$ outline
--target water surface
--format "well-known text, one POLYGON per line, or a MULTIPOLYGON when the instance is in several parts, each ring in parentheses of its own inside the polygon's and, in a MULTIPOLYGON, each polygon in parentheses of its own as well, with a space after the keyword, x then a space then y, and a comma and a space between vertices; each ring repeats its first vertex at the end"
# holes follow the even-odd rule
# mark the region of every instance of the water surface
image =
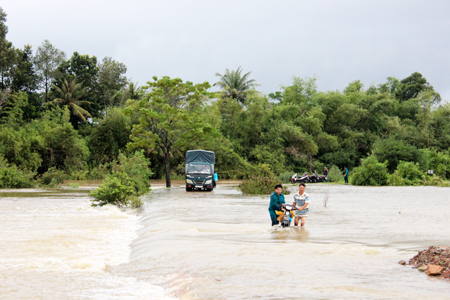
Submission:
MULTIPOLYGON (((112 206, 94 208, 90 206, 88 191, 94 187, 89 184, 78 189, 26 190, 0 190, 0 224, 2 231, 0 242, 0 299, 290 299, 450 299, 450 282, 430 278, 410 267, 397 265, 400 259, 407 260, 421 250, 433 245, 450 245, 450 227, 448 223, 450 212, 450 188, 426 187, 359 187, 323 184, 307 185, 307 192, 311 195, 310 213, 305 228, 272 229, 268 210, 269 196, 244 196, 236 187, 236 182, 222 182, 213 192, 187 192, 177 180, 171 189, 163 189, 163 182, 155 182, 153 192, 143 198, 146 207, 139 210, 121 210, 112 206), (327 195, 329 199, 325 208, 324 199, 327 195)), ((292 194, 285 198, 292 202, 292 194)), ((288 186, 294 192, 298 187, 288 186)))
MULTIPOLYGON (((433 187, 357 187, 341 185, 317 184, 307 186, 311 198, 310 213, 305 228, 274 229, 270 227, 270 219, 267 209, 269 200, 268 196, 244 196, 233 186, 220 186, 212 192, 186 192, 182 187, 155 191, 145 199, 146 206, 139 223, 138 237, 133 241, 130 262, 112 268, 111 273, 132 277, 164 287, 170 295, 182 299, 402 299, 450 299, 450 283, 430 278, 414 269, 398 265, 398 260, 411 258, 416 252, 432 245, 450 244, 450 227, 447 222, 450 211, 450 189, 433 187), (328 194, 328 201, 325 208, 324 199, 328 194)), ((285 199, 292 202, 292 194, 285 199)), ((290 186, 294 192, 298 187, 290 186)))

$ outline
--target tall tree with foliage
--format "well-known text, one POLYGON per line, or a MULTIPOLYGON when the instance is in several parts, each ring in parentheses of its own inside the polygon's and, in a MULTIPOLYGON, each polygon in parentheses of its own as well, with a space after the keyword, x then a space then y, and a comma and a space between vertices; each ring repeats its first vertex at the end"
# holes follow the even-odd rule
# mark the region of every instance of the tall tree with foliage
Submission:
POLYGON ((396 95, 400 102, 406 101, 410 99, 415 98, 422 92, 434 92, 433 102, 438 104, 441 100, 440 95, 434 91, 434 89, 422 75, 421 73, 415 72, 409 76, 404 79, 400 81, 396 95))
POLYGON ((37 49, 34 61, 37 77, 38 75, 38 86, 44 90, 44 101, 48 100, 49 91, 56 76, 58 67, 66 58, 66 54, 62 51, 53 46, 48 40, 44 40, 44 42, 37 49))
POLYGON ((87 122, 86 117, 92 117, 88 111, 81 107, 81 104, 90 104, 90 102, 81 100, 85 96, 86 92, 86 88, 83 88, 81 83, 76 83, 75 79, 68 83, 66 79, 62 83, 61 88, 53 84, 54 92, 56 96, 52 101, 47 102, 47 104, 60 104, 68 107, 71 109, 72 115, 80 119, 84 122, 87 122))
POLYGON ((220 77, 220 80, 213 85, 216 85, 223 89, 222 90, 224 97, 230 97, 237 100, 243 104, 245 104, 246 97, 249 91, 250 91, 257 86, 259 86, 254 79, 249 78, 251 72, 248 72, 242 75, 242 70, 240 66, 236 71, 227 69, 224 75, 216 72, 216 76, 220 77))
POLYGON ((29 94, 35 92, 37 88, 37 83, 36 76, 33 64, 32 46, 28 45, 25 45, 23 50, 21 49, 16 49, 17 58, 16 62, 11 70, 11 90, 16 91, 21 91, 26 92, 29 94))
MULTIPOLYGON (((94 116, 99 116, 103 108, 97 86, 98 84, 98 68, 96 56, 82 55, 75 51, 70 59, 61 63, 58 68, 54 83, 51 92, 54 93, 54 86, 62 87, 61 85, 64 81, 71 82, 75 79, 77 83, 81 83, 85 89, 84 100, 90 102, 89 107, 84 103, 79 106, 86 110, 89 109, 89 112, 94 116)), ((74 118, 71 118, 71 122, 73 122, 74 118)))
POLYGON ((163 157, 165 167, 166 187, 171 187, 170 173, 172 169, 171 164, 171 158, 176 155, 181 153, 191 143, 203 137, 211 130, 211 126, 200 117, 200 111, 204 103, 210 95, 206 90, 210 87, 209 83, 194 84, 188 81, 184 82, 178 78, 172 79, 166 76, 160 79, 153 77, 154 82, 148 82, 147 88, 151 91, 141 100, 128 100, 126 111, 139 120, 139 124, 133 125, 131 137, 132 142, 127 146, 130 148, 142 148, 151 153, 158 153, 163 157))
POLYGON ((99 65, 98 68, 98 76, 97 89, 99 93, 100 98, 99 103, 102 108, 115 104, 115 94, 123 89, 127 85, 128 81, 125 75, 127 69, 125 64, 118 62, 114 60, 110 57, 105 57, 99 65))
POLYGON ((38 117, 38 113, 42 110, 42 102, 39 96, 36 92, 37 88, 37 79, 33 62, 32 49, 30 45, 25 45, 23 50, 21 49, 16 49, 16 61, 10 72, 11 82, 10 89, 14 92, 26 92, 28 95, 28 106, 24 108, 24 119, 30 120, 38 117))
POLYGON ((97 58, 94 56, 90 57, 89 55, 81 55, 75 51, 70 59, 61 63, 58 68, 57 81, 62 81, 65 79, 69 82, 75 79, 78 82, 82 82, 84 86, 89 87, 93 87, 97 79, 98 69, 97 62, 97 58))
POLYGON ((10 71, 13 66, 15 62, 16 56, 15 50, 11 42, 6 39, 6 35, 8 31, 8 28, 5 23, 7 15, 0 6, 0 89, 4 90, 10 87, 11 82, 10 75, 10 71))

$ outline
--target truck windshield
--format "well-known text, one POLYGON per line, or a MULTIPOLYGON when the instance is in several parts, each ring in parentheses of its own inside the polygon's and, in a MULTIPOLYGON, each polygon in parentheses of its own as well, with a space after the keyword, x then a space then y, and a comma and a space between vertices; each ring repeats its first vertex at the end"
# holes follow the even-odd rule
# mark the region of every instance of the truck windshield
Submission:
POLYGON ((196 173, 209 174, 211 173, 211 169, 210 164, 188 164, 187 169, 187 173, 196 173))

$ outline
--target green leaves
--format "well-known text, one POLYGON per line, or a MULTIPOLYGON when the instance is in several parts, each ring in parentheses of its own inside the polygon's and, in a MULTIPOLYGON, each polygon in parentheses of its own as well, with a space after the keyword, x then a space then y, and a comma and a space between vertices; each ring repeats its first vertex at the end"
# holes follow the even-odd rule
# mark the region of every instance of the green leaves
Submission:
POLYGON ((73 115, 79 118, 84 122, 87 122, 86 117, 92 117, 90 113, 79 105, 86 104, 91 104, 91 102, 82 100, 85 96, 86 92, 86 88, 82 88, 82 83, 76 83, 75 79, 70 82, 70 84, 67 80, 63 80, 61 88, 53 84, 54 92, 56 96, 52 101, 47 102, 47 104, 61 104, 70 107, 73 115))
POLYGON ((111 204, 119 206, 125 206, 130 205, 133 207, 139 207, 142 203, 139 198, 141 196, 149 192, 149 177, 153 174, 148 167, 149 163, 142 152, 137 151, 132 155, 127 156, 123 154, 119 154, 119 163, 114 165, 111 174, 107 176, 100 186, 90 194, 94 199, 91 201, 93 206, 111 204))
POLYGON ((379 186, 387 184, 388 177, 387 162, 380 163, 375 156, 372 155, 364 159, 361 160, 361 166, 353 169, 350 179, 352 184, 356 185, 373 186, 379 186))
POLYGON ((242 76, 242 70, 240 66, 236 71, 227 69, 223 76, 219 73, 216 73, 216 76, 220 77, 220 80, 214 84, 219 86, 222 90, 223 96, 232 98, 237 99, 240 103, 245 104, 247 95, 249 94, 254 87, 259 86, 254 79, 249 79, 251 72, 246 73, 242 76))
POLYGON ((155 76, 153 82, 148 82, 147 88, 149 92, 142 100, 136 101, 131 100, 127 102, 126 113, 139 120, 139 123, 134 125, 131 132, 131 142, 126 146, 130 149, 142 148, 152 153, 159 153, 164 157, 166 180, 166 185, 170 187, 170 161, 174 156, 178 154, 190 144, 205 137, 207 133, 212 130, 211 125, 207 124, 201 117, 201 110, 205 102, 211 94, 206 91, 211 86, 206 82, 194 85, 192 82, 184 82, 178 78, 172 79, 168 77, 164 77, 158 80, 155 76))

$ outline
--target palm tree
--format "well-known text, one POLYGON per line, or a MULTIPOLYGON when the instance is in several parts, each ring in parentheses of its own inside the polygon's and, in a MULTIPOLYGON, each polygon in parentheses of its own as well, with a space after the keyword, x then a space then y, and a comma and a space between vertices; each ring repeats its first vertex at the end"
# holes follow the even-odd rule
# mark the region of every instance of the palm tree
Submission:
POLYGON ((86 123, 86 117, 92 117, 90 113, 86 110, 79 106, 82 104, 92 104, 88 101, 80 101, 85 96, 86 92, 86 88, 82 88, 82 83, 78 83, 78 85, 74 79, 70 84, 65 79, 62 83, 62 87, 60 88, 55 85, 52 86, 57 97, 50 101, 46 104, 61 104, 70 107, 73 115, 79 117, 86 123))
POLYGON ((231 72, 227 68, 224 75, 218 73, 214 74, 221 79, 213 85, 219 85, 223 90, 223 92, 226 97, 230 97, 239 101, 244 104, 247 93, 255 87, 260 85, 253 79, 247 79, 249 78, 251 71, 243 75, 241 74, 243 70, 239 67, 236 71, 232 70, 231 72))
POLYGON ((142 98, 144 90, 140 87, 137 83, 129 82, 127 88, 116 92, 114 96, 111 99, 110 103, 114 106, 123 106, 127 101, 128 100, 139 100, 142 98))

